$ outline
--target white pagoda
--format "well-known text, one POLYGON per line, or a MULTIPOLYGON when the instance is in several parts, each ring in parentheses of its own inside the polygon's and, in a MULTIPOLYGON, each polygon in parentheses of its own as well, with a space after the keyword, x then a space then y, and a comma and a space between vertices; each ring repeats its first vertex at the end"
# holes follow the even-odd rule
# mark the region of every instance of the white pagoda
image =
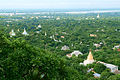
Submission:
POLYGON ((41 25, 38 25, 38 28, 41 28, 41 25))
POLYGON ((57 17, 56 20, 60 20, 60 17, 57 17))
POLYGON ((97 18, 100 18, 100 15, 98 13, 97 18))
POLYGON ((88 64, 93 64, 91 63, 95 62, 92 55, 91 51, 91 49, 87 58, 87 60, 86 60, 82 63, 86 66, 88 64))
POLYGON ((47 36, 47 33, 45 31, 45 36, 47 36))
POLYGON ((18 29, 17 31, 19 32, 21 30, 18 29))
POLYGON ((13 29, 12 29, 10 33, 9 32, 10 36, 11 37, 16 35, 13 29))
POLYGON ((27 35, 29 35, 26 31, 24 27, 24 32, 22 34, 26 36, 27 35))

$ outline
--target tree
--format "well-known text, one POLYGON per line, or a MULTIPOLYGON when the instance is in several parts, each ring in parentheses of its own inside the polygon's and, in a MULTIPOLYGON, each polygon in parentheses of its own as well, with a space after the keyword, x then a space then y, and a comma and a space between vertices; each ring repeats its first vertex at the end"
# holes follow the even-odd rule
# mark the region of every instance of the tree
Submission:
POLYGON ((108 78, 107 80, 120 80, 120 74, 116 74, 118 75, 113 75, 108 78))
POLYGON ((115 74, 111 73, 109 69, 107 69, 105 70, 101 73, 101 77, 100 78, 101 80, 105 80, 109 78, 111 76, 115 74))
POLYGON ((102 73, 106 68, 103 64, 97 63, 96 65, 95 63, 94 70, 94 71, 98 73, 102 73))

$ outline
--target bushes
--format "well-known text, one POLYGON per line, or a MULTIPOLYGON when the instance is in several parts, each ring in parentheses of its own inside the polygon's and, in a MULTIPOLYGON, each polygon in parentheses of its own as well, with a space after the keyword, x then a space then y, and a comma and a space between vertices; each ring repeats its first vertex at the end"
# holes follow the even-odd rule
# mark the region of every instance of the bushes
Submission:
MULTIPOLYGON (((20 42, 19 40, 15 41, 11 41, 10 44, 4 40, 7 38, 2 38, 1 41, 2 41, 1 44, 6 44, 6 45, 5 49, 3 45, 1 48, 1 50, 5 50, 7 52, 5 53, 4 54, 0 59, 0 71, 1 69, 0 75, 3 76, 1 79, 5 79, 7 80, 7 79, 11 80, 18 79, 16 80, 22 79, 26 79, 24 78, 31 79, 35 77, 31 75, 33 74, 31 73, 37 74, 37 78, 40 79, 40 75, 43 74, 45 75, 45 79, 57 78, 58 76, 62 75, 60 71, 65 71, 61 69, 64 69, 64 61, 59 58, 61 57, 52 54, 49 52, 47 52, 43 50, 36 48, 35 48, 31 46, 26 43, 20 42), (4 58, 4 55, 6 55, 6 58, 4 58), (11 50, 9 49, 11 48, 11 50), (9 47, 10 45, 10 48, 9 47)), ((8 38, 7 41, 9 41, 8 38)))
POLYGON ((95 63, 94 70, 94 71, 98 73, 102 73, 106 68, 106 66, 102 65, 104 64, 98 63, 96 65, 95 63))

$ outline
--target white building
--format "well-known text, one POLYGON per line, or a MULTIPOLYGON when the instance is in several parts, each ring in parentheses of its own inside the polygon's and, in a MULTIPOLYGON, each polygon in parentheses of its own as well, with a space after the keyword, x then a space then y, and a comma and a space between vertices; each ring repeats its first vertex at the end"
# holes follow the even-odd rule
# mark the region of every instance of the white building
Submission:
POLYGON ((40 17, 36 16, 36 20, 37 19, 40 17))
POLYGON ((117 70, 118 72, 118 66, 111 64, 106 63, 99 61, 98 62, 104 65, 111 70, 112 73, 116 72, 117 70))
POLYGON ((7 27, 11 25, 7 24, 7 27))
POLYGON ((36 33, 40 33, 40 31, 36 31, 36 33))
POLYGON ((75 51, 74 51, 70 54, 73 55, 74 55, 78 57, 78 55, 82 55, 84 54, 77 50, 75 51))
POLYGON ((50 36, 51 40, 53 37, 54 36, 50 36))
POLYGON ((70 50, 68 46, 64 45, 61 49, 62 50, 70 50))
POLYGON ((88 64, 93 64, 91 63, 95 62, 92 55, 91 51, 91 49, 87 58, 87 60, 84 60, 83 64, 86 66, 88 64))
POLYGON ((43 28, 41 27, 43 26, 39 25, 35 28, 38 29, 43 28))
POLYGON ((96 30, 96 32, 99 32, 99 30, 96 30))
POLYGON ((47 33, 45 31, 45 36, 47 36, 47 33))
POLYGON ((57 17, 56 20, 60 20, 60 17, 57 17))
POLYGON ((120 45, 116 45, 118 46, 114 46, 113 49, 119 49, 120 47, 120 45))
POLYGON ((26 31, 24 27, 24 32, 21 34, 25 35, 29 35, 26 31))
POLYGON ((14 14, 15 13, 10 13, 10 16, 13 16, 14 14))
POLYGON ((98 43, 101 45, 104 43, 102 42, 98 43))
POLYGON ((94 46, 97 48, 101 46, 100 44, 96 44, 95 42, 94 46))
POLYGON ((70 54, 65 55, 69 58, 71 58, 73 56, 70 54))
POLYGON ((98 36, 94 34, 90 34, 90 37, 96 37, 98 36))
POLYGON ((53 34, 52 36, 49 37, 52 39, 54 39, 55 38, 53 34))
POLYGON ((9 32, 10 36, 11 37, 16 35, 13 29, 12 29, 10 33, 9 32))
POLYGON ((95 78, 100 78, 101 74, 97 73, 95 73, 93 74, 95 78))

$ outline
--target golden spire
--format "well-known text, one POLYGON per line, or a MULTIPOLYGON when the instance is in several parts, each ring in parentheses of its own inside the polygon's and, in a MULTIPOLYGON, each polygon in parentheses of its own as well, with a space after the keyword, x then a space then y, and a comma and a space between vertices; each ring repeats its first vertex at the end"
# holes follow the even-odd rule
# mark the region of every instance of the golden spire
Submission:
POLYGON ((89 54, 87 58, 87 60, 94 60, 90 49, 89 54))

